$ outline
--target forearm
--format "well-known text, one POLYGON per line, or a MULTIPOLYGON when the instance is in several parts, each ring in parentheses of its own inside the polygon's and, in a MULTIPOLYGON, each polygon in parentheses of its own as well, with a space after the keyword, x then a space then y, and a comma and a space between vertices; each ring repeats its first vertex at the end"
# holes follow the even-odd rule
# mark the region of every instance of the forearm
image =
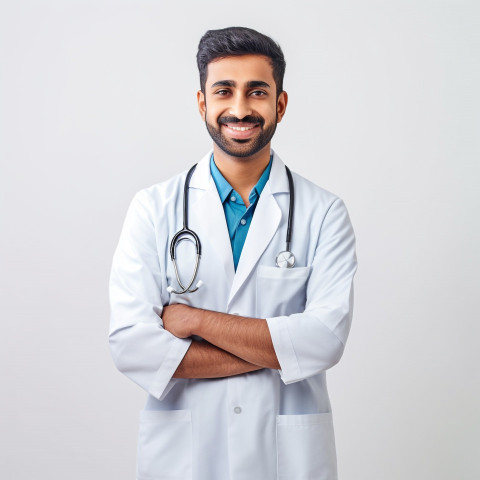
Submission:
POLYGON ((250 363, 205 341, 193 341, 190 346, 186 354, 179 365, 173 376, 175 378, 212 378, 227 377, 261 369, 262 367, 250 363))
POLYGON ((219 348, 243 360, 249 364, 257 365, 265 368, 280 369, 268 326, 265 319, 250 318, 199 309, 179 304, 165 306, 162 315, 164 328, 179 338, 185 338, 197 335, 219 348))
POLYGON ((197 309, 192 309, 191 314, 197 316, 193 333, 200 336, 214 345, 244 360, 249 363, 272 369, 280 369, 266 320, 254 318, 244 317, 205 310, 197 309))

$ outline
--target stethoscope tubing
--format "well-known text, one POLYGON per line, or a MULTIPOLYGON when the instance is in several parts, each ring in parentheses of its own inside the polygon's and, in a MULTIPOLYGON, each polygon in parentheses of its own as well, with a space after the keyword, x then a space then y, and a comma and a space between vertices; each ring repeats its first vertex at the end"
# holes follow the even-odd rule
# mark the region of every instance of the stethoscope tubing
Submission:
MULTIPOLYGON (((202 282, 198 282, 195 288, 191 289, 197 275, 201 253, 201 243, 197 234, 192 230, 188 228, 188 214, 189 192, 190 180, 198 164, 194 164, 187 173, 184 185, 183 208, 183 228, 174 235, 170 244, 170 256, 173 264, 176 277, 181 290, 177 291, 170 286, 169 291, 176 294, 192 293, 198 290, 202 282), (195 244, 196 254, 196 259, 193 274, 189 283, 186 287, 183 283, 180 278, 176 262, 176 249, 178 244, 184 240, 190 240, 195 244)), ((279 253, 276 259, 276 263, 278 267, 292 268, 295 263, 295 257, 290 251, 293 224, 294 200, 295 195, 293 178, 289 168, 285 165, 289 186, 289 208, 286 237, 286 250, 279 253)))
POLYGON ((286 165, 285 167, 289 184, 289 210, 287 227, 286 240, 286 251, 290 251, 291 239, 293 221, 294 203, 294 199, 295 195, 293 178, 290 170, 286 165))
POLYGON ((201 255, 201 243, 197 234, 192 230, 188 228, 188 203, 189 197, 188 193, 191 177, 196 168, 197 164, 194 164, 187 173, 184 186, 183 209, 183 228, 175 234, 170 243, 170 256, 173 264, 176 277, 181 290, 179 292, 171 287, 170 288, 171 293, 179 294, 192 293, 198 290, 199 286, 196 286, 193 290, 191 288, 197 276, 199 263, 201 255), (190 240, 195 244, 196 256, 194 271, 188 286, 184 286, 180 278, 176 262, 176 249, 178 244, 184 240, 190 240))

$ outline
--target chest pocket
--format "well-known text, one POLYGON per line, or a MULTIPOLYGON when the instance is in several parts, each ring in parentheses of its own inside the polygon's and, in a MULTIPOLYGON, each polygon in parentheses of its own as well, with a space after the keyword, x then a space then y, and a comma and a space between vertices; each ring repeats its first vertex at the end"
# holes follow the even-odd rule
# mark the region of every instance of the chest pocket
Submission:
POLYGON ((256 301, 256 313, 259 318, 265 318, 296 313, 303 312, 305 308, 306 298, 306 287, 312 267, 295 267, 291 269, 260 265, 257 270, 256 287, 257 292, 256 301))

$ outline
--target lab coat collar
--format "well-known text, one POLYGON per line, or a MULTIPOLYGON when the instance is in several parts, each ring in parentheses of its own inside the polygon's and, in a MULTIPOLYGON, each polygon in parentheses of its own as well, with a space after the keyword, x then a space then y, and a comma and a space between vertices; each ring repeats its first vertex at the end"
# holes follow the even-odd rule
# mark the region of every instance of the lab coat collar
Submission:
POLYGON ((208 190, 212 185, 215 186, 210 170, 210 159, 213 151, 209 151, 198 163, 196 168, 191 178, 190 183, 190 188, 195 188, 203 190, 208 190))
MULTIPOLYGON (((251 274, 261 256, 277 231, 282 217, 282 211, 275 198, 276 194, 290 192, 284 162, 273 152, 273 161, 269 179, 259 199, 240 258, 236 272, 234 268, 232 250, 223 208, 216 186, 210 171, 210 158, 212 153, 211 151, 201 159, 191 179, 190 188, 199 189, 206 191, 196 201, 191 203, 192 213, 202 219, 201 231, 198 232, 202 242, 207 241, 212 243, 219 260, 223 267, 228 281, 231 287, 228 303, 229 306, 245 282, 251 274)), ((273 257, 272 264, 276 261, 273 257)), ((289 212, 284 212, 285 216, 289 212)))
MULTIPOLYGON (((288 212, 282 212, 276 198, 276 194, 288 193, 289 189, 288 178, 286 173, 285 166, 281 159, 273 151, 273 161, 269 179, 263 190, 258 202, 237 267, 227 306, 229 308, 241 288, 248 279, 265 250, 278 230, 283 215, 288 215, 288 212)), ((273 266, 276 258, 271 258, 273 266)))
MULTIPOLYGON (((190 207, 192 215, 192 225, 193 223, 193 218, 199 219, 195 228, 202 244, 209 243, 211 247, 209 251, 214 253, 217 257, 215 261, 208 259, 210 265, 222 265, 228 283, 231 287, 235 275, 235 271, 230 240, 223 207, 214 181, 210 171, 210 159, 212 152, 210 151, 200 160, 191 178, 190 185, 190 189, 192 194, 196 191, 194 195, 190 195, 190 207)), ((206 260, 202 258, 201 262, 206 260)))
POLYGON ((288 179, 285 168, 285 165, 278 155, 272 150, 273 156, 273 161, 268 184, 270 185, 270 189, 272 194, 283 193, 289 193, 289 186, 288 179))

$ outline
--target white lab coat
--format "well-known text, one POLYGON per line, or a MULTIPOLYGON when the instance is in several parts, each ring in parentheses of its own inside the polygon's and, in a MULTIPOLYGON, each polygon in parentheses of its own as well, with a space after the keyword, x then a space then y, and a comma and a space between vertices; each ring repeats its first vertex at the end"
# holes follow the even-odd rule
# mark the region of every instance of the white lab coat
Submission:
MULTIPOLYGON (((344 203, 337 197, 294 173, 295 201, 291 251, 296 255, 296 266, 290 270, 275 267, 275 258, 285 247, 289 199, 288 181, 282 161, 275 153, 270 177, 259 199, 236 272, 223 207, 209 170, 210 152, 199 163, 192 177, 189 192, 189 225, 200 237, 202 249, 198 278, 205 283, 197 292, 183 295, 169 294, 166 287, 177 284, 169 254, 170 239, 182 227, 182 204, 185 173, 139 192, 130 205, 113 262, 110 285, 111 309, 110 345, 116 367, 149 393, 145 409, 141 412, 137 468, 137 480, 307 480, 332 480, 337 478, 333 425, 324 372, 337 363, 342 355, 351 323, 354 275, 356 268, 354 235, 344 203), (211 379, 172 379, 192 340, 177 338, 163 328, 161 319, 162 305, 181 303, 210 310, 266 319, 281 370, 266 369, 227 378, 211 379)), ((180 242, 176 259, 184 281, 192 276, 195 252, 192 242, 180 242)))

